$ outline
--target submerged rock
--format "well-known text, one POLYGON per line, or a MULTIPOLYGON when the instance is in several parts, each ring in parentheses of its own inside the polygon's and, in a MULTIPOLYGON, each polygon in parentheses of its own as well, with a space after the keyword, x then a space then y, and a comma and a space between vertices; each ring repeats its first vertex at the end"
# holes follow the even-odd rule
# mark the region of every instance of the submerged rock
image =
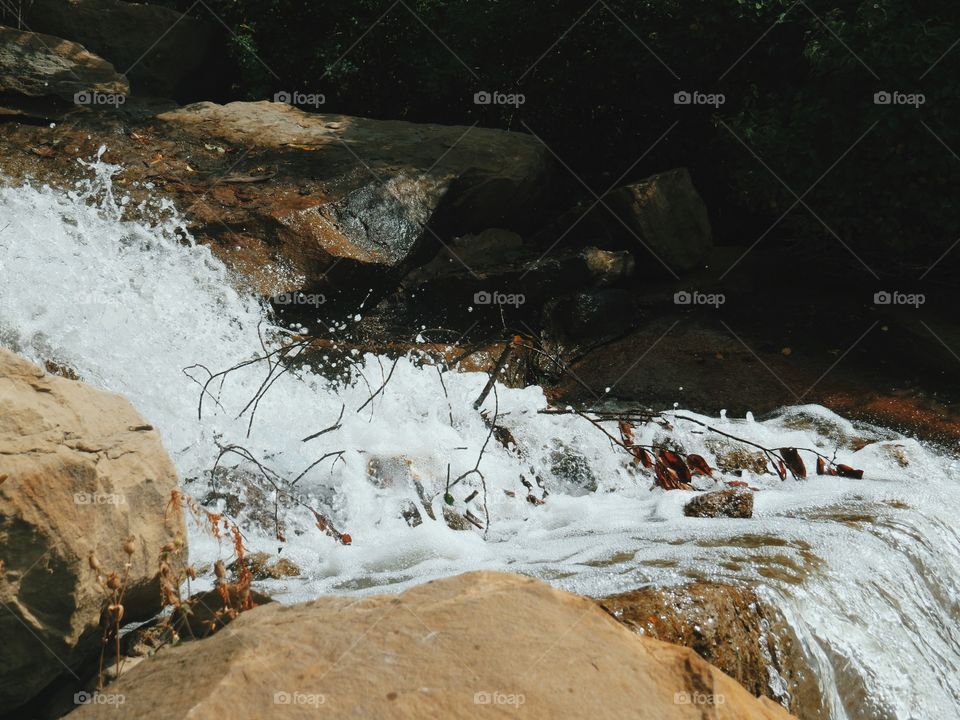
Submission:
POLYGON ((747 490, 737 489, 718 490, 699 495, 688 501, 684 507, 684 514, 689 517, 714 518, 724 517, 729 518, 751 518, 753 511, 753 493, 747 490))
POLYGON ((0 683, 0 708, 10 711, 29 700, 65 670, 75 672, 101 649, 101 613, 108 599, 88 558, 93 553, 104 577, 111 573, 126 577, 123 620, 146 619, 160 610, 158 558, 164 544, 183 541, 186 532, 181 510, 169 500, 178 483, 175 468, 163 449, 158 433, 122 397, 50 374, 0 347, 0 575, 0 683))
POLYGON ((615 595, 599 600, 600 606, 629 629, 644 636, 688 647, 736 680, 754 695, 763 696, 779 703, 804 720, 826 719, 830 714, 823 704, 816 679, 794 634, 780 613, 762 600, 754 590, 741 586, 708 582, 695 582, 684 586, 663 588, 650 587, 615 595))
MULTIPOLYGON (((630 634, 589 599, 560 591, 533 579, 500 573, 470 573, 417 586, 402 594, 361 598, 325 597, 295 606, 266 605, 245 613, 207 640, 167 649, 138 665, 109 688, 125 697, 123 712, 131 716, 178 718, 228 715, 233 718, 299 717, 464 718, 519 713, 526 718, 634 718, 641 720, 695 719, 705 717, 775 720, 791 716, 766 698, 759 699, 690 650, 630 634)), ((103 717, 103 711, 90 704, 76 710, 76 719, 103 717)))
POLYGON ((555 448, 550 452, 549 459, 551 472, 560 485, 558 489, 561 493, 576 496, 595 492, 598 487, 597 478, 591 467, 589 459, 578 451, 556 440, 555 448))

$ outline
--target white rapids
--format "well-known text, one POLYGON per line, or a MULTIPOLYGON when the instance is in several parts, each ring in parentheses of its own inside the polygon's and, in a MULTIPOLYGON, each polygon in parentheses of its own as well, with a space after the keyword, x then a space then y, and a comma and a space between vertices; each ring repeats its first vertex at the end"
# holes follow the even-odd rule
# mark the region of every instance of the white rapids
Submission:
MULTIPOLYGON (((315 466, 296 485, 303 498, 352 536, 352 545, 341 545, 315 527, 308 513, 291 513, 285 542, 251 531, 252 548, 283 552, 304 570, 303 577, 274 582, 269 590, 290 601, 331 593, 364 593, 400 589, 429 579, 475 569, 503 569, 537 576, 566 589, 597 596, 650 584, 698 578, 748 580, 787 616, 817 673, 833 719, 959 718, 960 709, 960 461, 892 431, 851 423, 818 406, 790 407, 765 420, 689 416, 768 447, 815 447, 867 472, 863 480, 813 476, 802 482, 746 473, 742 479, 759 488, 752 520, 686 519, 681 509, 689 494, 662 491, 598 430, 576 415, 548 415, 542 390, 497 388, 483 406, 513 433, 523 458, 491 439, 479 462, 486 489, 474 474, 452 490, 458 508, 489 522, 488 532, 452 530, 440 520, 409 527, 398 510, 415 496, 408 480, 383 488, 369 480, 370 461, 417 475, 440 518, 448 465, 454 478, 475 466, 489 429, 472 405, 487 380, 486 375, 445 373, 446 395, 435 368, 402 358, 382 393, 358 413, 393 362, 370 355, 360 359, 353 384, 331 385, 315 367, 281 376, 261 399, 247 438, 249 414, 237 415, 264 380, 262 363, 229 374, 198 420, 199 385, 184 370, 205 381, 204 367, 216 373, 263 353, 261 342, 276 343, 289 331, 272 326, 269 311, 258 299, 236 292, 228 272, 207 248, 194 244, 171 206, 130 207, 109 182, 115 168, 95 161, 89 182, 68 193, 29 186, 0 188, 0 344, 36 362, 52 361, 73 368, 86 382, 124 394, 159 430, 192 496, 203 496, 220 445, 240 444, 284 478, 294 478, 324 453, 344 451, 315 466), (520 476, 540 476, 550 492, 544 505, 528 504, 520 476), (305 443, 302 437, 334 424, 344 406, 342 428, 305 443)), ((672 443, 716 462, 717 439, 691 423, 676 419, 670 432, 652 424, 637 429, 641 442, 669 432, 672 443)), ((197 528, 191 538, 192 556, 199 563, 228 553, 197 528)), ((347 333, 359 310, 324 323, 347 333)))

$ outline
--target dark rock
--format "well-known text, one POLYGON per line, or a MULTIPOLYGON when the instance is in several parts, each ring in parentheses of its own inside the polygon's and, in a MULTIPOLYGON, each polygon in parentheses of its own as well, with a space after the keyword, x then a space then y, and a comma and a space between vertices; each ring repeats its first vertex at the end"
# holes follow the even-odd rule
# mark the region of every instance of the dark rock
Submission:
POLYGON ((753 506, 753 492, 741 489, 729 489, 709 492, 696 496, 687 503, 684 508, 684 514, 689 517, 714 518, 724 517, 731 518, 752 518, 753 506))
POLYGON ((695 188, 687 169, 680 168, 661 173, 612 191, 605 202, 607 207, 597 206, 590 214, 585 227, 605 237, 612 246, 627 247, 636 251, 643 260, 645 275, 670 279, 670 271, 677 273, 689 271, 703 265, 712 250, 711 228, 705 204, 695 188))
POLYGON ((606 337, 623 333, 635 323, 634 313, 635 309, 632 293, 624 289, 602 289, 597 291, 576 293, 565 305, 566 311, 564 321, 565 328, 570 337, 577 340, 606 337))

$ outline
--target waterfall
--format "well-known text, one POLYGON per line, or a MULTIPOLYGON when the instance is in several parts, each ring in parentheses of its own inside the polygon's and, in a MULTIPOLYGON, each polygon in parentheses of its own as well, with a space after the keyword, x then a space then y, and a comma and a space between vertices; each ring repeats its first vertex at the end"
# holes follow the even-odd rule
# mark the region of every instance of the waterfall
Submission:
MULTIPOLYGON (((802 482, 746 473, 742 479, 759 488, 751 520, 686 518, 682 509, 688 493, 662 491, 598 430, 576 415, 542 414, 547 402, 541 388, 498 388, 484 401, 484 410, 512 432, 520 454, 489 437, 489 427, 472 405, 488 379, 477 373, 445 373, 443 386, 435 368, 408 357, 398 361, 358 355, 350 383, 328 381, 335 359, 314 358, 271 384, 254 413, 241 411, 265 380, 265 364, 250 364, 212 383, 198 418, 201 386, 212 373, 238 365, 288 341, 292 330, 276 326, 263 302, 241 292, 219 259, 193 241, 173 207, 161 201, 135 208, 110 182, 116 168, 98 161, 89 165, 90 179, 69 192, 30 186, 0 188, 0 344, 34 361, 69 367, 86 382, 125 395, 159 431, 190 493, 199 498, 212 487, 209 473, 222 446, 241 445, 282 477, 295 478, 326 453, 337 453, 307 471, 297 485, 304 503, 321 510, 353 543, 342 545, 316 528, 311 514, 292 508, 283 552, 303 569, 303 576, 282 582, 283 600, 299 600, 327 593, 382 592, 473 569, 499 569, 531 574, 570 590, 595 595, 694 578, 748 581, 786 615, 818 675, 833 718, 959 718, 960 698, 960 464, 955 458, 886 429, 852 423, 818 406, 789 407, 764 420, 686 415, 769 447, 813 447, 865 470, 864 480, 814 475, 802 482), (468 475, 453 489, 457 509, 469 508, 489 528, 454 530, 442 521, 446 481, 475 467, 483 473, 468 475), (400 510, 419 497, 409 478, 418 478, 435 518, 411 528, 400 510), (527 502, 521 474, 534 486, 537 475, 550 492, 542 506, 527 502), (301 439, 335 423, 342 412, 341 428, 305 442, 301 439), (373 466, 382 470, 381 483, 370 482, 373 466), (391 372, 383 391, 367 402, 391 372)), ((670 429, 652 425, 636 428, 640 442, 669 435, 673 444, 713 460, 723 447, 698 425, 675 418, 670 429)), ((197 528, 190 540, 195 562, 230 553, 197 528)), ((317 317, 317 324, 347 336, 362 307, 338 317, 317 317)), ((252 548, 275 551, 281 543, 267 531, 249 534, 252 548)))

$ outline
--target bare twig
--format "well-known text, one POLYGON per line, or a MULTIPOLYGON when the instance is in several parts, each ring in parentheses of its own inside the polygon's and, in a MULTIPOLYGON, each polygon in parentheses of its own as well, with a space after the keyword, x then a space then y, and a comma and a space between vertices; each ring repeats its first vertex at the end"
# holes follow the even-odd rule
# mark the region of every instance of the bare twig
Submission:
POLYGON ((345 404, 342 404, 341 410, 339 416, 334 424, 322 430, 307 436, 300 441, 302 442, 307 442, 329 432, 334 431, 340 428, 345 409, 345 404))

